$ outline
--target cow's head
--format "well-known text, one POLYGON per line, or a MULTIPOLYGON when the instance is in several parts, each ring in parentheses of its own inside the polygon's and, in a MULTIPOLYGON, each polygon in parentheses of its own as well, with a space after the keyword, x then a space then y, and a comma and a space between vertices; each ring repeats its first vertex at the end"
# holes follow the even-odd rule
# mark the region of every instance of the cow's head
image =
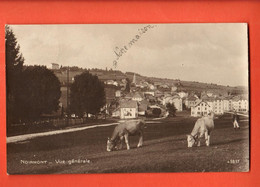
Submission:
POLYGON ((187 135, 187 139, 188 147, 193 147, 193 146, 196 142, 196 141, 195 137, 191 135, 187 135))
POLYGON ((108 136, 107 145, 107 151, 109 152, 113 150, 115 146, 115 144, 108 136))

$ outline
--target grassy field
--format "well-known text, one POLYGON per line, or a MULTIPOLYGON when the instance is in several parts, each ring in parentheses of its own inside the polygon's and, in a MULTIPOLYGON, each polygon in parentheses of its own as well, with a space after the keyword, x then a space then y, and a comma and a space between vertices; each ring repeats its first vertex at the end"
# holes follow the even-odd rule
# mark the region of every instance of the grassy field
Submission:
POLYGON ((9 174, 29 174, 70 173, 107 173, 122 172, 126 173, 147 172, 200 172, 241 171, 249 171, 249 126, 248 121, 244 120, 241 123, 241 128, 235 131, 232 126, 231 118, 228 116, 215 120, 215 129, 211 135, 211 147, 206 147, 203 140, 201 147, 187 148, 186 134, 190 133, 194 125, 195 118, 180 116, 175 118, 159 120, 151 124, 145 129, 144 140, 144 146, 141 148, 136 148, 138 137, 130 137, 130 142, 131 150, 126 150, 125 144, 123 150, 111 152, 106 152, 106 141, 108 136, 111 136, 114 126, 106 127, 102 127, 76 132, 37 138, 29 141, 7 144, 7 168, 9 174), (35 163, 27 163, 33 161, 35 163))

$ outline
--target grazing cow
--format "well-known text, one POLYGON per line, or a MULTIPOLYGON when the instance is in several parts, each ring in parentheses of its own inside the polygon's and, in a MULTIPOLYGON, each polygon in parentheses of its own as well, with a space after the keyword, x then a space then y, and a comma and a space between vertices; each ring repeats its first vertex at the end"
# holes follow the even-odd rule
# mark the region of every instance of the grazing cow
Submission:
POLYGON ((134 121, 128 121, 121 123, 116 126, 114 130, 111 138, 108 138, 107 143, 107 151, 112 151, 116 149, 121 149, 122 147, 123 139, 125 139, 125 141, 128 151, 130 148, 128 140, 128 137, 131 136, 135 135, 139 135, 139 142, 137 146, 137 147, 141 147, 143 143, 143 129, 145 126, 145 121, 143 120, 136 120, 134 121), (117 147, 117 144, 120 143, 119 147, 117 147))
POLYGON ((214 128, 214 114, 213 112, 208 116, 200 118, 196 121, 195 125, 190 135, 187 135, 187 137, 188 147, 192 147, 195 144, 197 144, 197 146, 200 146, 200 138, 202 138, 204 134, 205 135, 206 145, 209 146, 210 144, 210 135, 212 131, 214 128))

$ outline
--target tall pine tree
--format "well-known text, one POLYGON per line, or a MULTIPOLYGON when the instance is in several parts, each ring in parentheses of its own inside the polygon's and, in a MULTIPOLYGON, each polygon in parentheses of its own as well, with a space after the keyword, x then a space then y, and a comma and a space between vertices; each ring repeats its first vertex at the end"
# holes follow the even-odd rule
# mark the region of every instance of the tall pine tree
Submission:
POLYGON ((17 116, 19 116, 19 112, 20 110, 16 105, 17 95, 19 95, 19 91, 18 91, 21 84, 22 79, 21 79, 24 61, 24 59, 21 53, 20 52, 20 47, 14 34, 12 30, 9 26, 6 26, 5 30, 6 58, 6 78, 7 100, 7 120, 8 124, 17 120, 17 116))

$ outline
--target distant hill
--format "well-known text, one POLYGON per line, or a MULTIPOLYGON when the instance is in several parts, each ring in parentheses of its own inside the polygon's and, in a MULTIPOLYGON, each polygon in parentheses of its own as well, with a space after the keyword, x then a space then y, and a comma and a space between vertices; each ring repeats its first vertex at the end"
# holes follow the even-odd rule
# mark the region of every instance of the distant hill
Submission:
MULTIPOLYGON (((145 81, 154 84, 168 85, 170 87, 177 87, 178 91, 193 92, 197 92, 199 93, 207 91, 207 92, 211 92, 222 95, 232 94, 234 95, 247 93, 248 91, 246 87, 242 87, 242 86, 235 87, 219 85, 211 83, 212 84, 193 81, 184 81, 177 79, 171 79, 152 77, 148 77, 132 72, 128 72, 124 73, 120 71, 115 71, 111 69, 110 70, 96 69, 84 69, 75 67, 71 67, 69 72, 70 82, 72 82, 72 78, 80 74, 85 71, 89 71, 91 74, 96 75, 100 78, 99 79, 103 81, 108 80, 116 80, 118 81, 127 78, 132 82, 134 74, 135 74, 136 78, 136 82, 137 84, 141 82, 141 81, 145 81)), ((53 70, 55 74, 59 79, 61 81, 62 85, 66 85, 67 81, 67 70, 66 68, 62 68, 57 70, 53 70)))

